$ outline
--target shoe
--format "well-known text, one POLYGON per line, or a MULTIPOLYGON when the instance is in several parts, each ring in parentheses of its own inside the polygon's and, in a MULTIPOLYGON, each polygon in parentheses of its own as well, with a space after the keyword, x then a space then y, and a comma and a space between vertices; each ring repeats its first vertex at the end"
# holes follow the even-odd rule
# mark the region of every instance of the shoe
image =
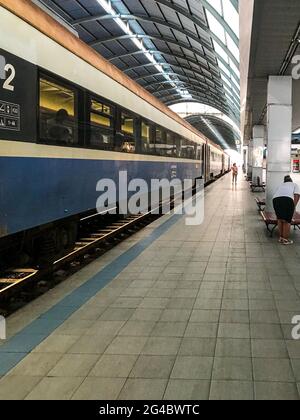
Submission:
POLYGON ((291 245, 295 243, 291 240, 289 240, 283 239, 282 244, 285 245, 291 245))
POLYGON ((284 238, 281 238, 277 241, 282 244, 283 242, 284 244, 284 238))

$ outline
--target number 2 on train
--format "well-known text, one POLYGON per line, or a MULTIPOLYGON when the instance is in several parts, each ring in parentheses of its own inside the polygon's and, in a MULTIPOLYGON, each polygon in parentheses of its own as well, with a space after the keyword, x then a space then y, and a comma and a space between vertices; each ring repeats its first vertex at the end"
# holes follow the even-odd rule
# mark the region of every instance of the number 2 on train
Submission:
POLYGON ((14 80, 16 75, 16 71, 14 66, 10 64, 6 64, 4 68, 4 70, 6 73, 10 72, 6 80, 4 81, 3 88, 12 92, 16 89, 15 88, 12 84, 13 80, 14 80))

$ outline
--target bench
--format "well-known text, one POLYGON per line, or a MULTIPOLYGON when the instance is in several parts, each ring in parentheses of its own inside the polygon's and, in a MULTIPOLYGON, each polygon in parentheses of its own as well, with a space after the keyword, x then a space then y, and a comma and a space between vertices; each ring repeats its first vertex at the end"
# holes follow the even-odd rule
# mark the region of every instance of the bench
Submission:
POLYGON ((257 177, 257 179, 256 183, 252 182, 250 182, 250 188, 252 192, 263 191, 264 193, 266 185, 265 183, 261 183, 260 177, 257 177))
MULTIPOLYGON (((273 237, 273 234, 278 224, 277 218, 275 213, 271 212, 262 211, 260 212, 264 222, 265 222, 267 229, 270 234, 271 237, 273 237)), ((300 231, 300 213, 296 212, 291 223, 291 224, 294 228, 295 231, 297 227, 300 231)))
POLYGON ((256 196, 255 200, 258 207, 258 209, 260 212, 263 211, 266 205, 266 203, 265 199, 264 199, 257 197, 256 196))

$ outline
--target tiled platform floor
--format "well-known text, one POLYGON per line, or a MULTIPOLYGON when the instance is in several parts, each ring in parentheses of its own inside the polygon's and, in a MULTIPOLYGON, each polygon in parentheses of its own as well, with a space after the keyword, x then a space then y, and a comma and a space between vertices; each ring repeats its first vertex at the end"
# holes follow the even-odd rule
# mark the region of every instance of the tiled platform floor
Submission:
MULTIPOLYGON (((0 399, 255 399, 300 399, 300 341, 293 341, 291 320, 294 315, 300 315, 300 234, 294 232, 295 246, 283 247, 267 236, 246 183, 241 179, 237 189, 232 189, 228 175, 207 189, 205 223, 197 227, 186 227, 184 217, 150 245, 107 286, 67 319, 0 381, 0 399)), ((61 285, 52 292, 20 311, 8 320, 10 334, 17 332, 133 245, 145 237, 164 221, 161 219, 61 285)))

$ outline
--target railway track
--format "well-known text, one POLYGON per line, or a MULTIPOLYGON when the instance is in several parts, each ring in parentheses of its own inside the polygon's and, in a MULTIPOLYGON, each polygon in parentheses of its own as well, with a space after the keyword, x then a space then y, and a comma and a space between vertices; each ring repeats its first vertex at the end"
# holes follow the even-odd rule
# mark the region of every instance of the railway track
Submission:
MULTIPOLYGON (((92 223, 93 227, 89 229, 89 224, 83 228, 73 250, 47 267, 43 269, 32 267, 20 267, 8 269, 0 274, 0 315, 8 315, 23 306, 28 302, 46 292, 91 261, 99 257, 109 250, 114 246, 134 233, 140 230, 158 218, 163 214, 153 210, 142 214, 129 216, 123 219, 118 219, 96 229, 92 223), (54 275, 60 272, 59 276, 54 275)), ((170 203, 170 208, 173 209, 177 196, 174 196, 170 203)), ((88 221, 100 216, 99 214, 81 220, 88 221)), ((167 201, 164 201, 155 209, 160 211, 167 201)))
MULTIPOLYGON (((152 212, 148 212, 140 215, 132 216, 117 220, 101 228, 87 232, 86 227, 83 231, 83 235, 77 241, 73 250, 44 269, 25 267, 21 267, 8 269, 0 274, 0 315, 7 315, 34 298, 42 294, 60 282, 53 278, 54 274, 60 271, 71 275, 85 264, 98 257, 129 236, 161 216, 152 214, 152 212)), ((61 281, 67 276, 61 276, 61 281)))

